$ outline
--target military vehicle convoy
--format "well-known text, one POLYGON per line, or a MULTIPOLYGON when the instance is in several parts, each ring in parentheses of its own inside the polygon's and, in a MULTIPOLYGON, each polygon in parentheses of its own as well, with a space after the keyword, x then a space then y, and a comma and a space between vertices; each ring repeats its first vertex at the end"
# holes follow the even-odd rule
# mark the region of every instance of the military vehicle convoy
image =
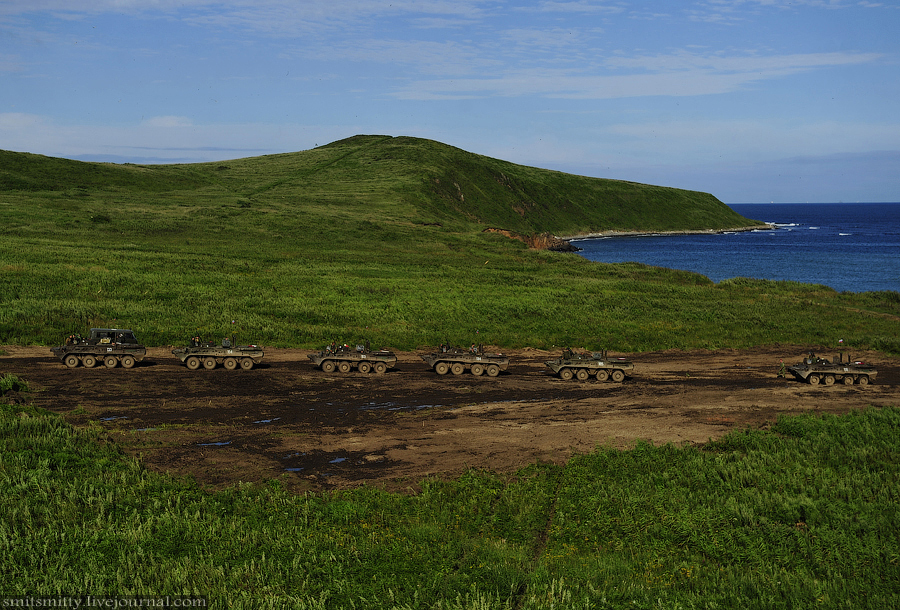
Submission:
POLYGON ((626 371, 634 370, 634 364, 624 358, 618 357, 609 358, 607 351, 578 353, 571 349, 565 349, 560 357, 544 363, 555 373, 564 380, 575 378, 581 382, 593 377, 598 381, 605 381, 609 379, 615 382, 622 382, 626 376, 626 371))
POLYGON ((317 353, 309 354, 308 358, 317 366, 327 373, 331 373, 336 370, 342 373, 348 373, 354 368, 363 373, 374 372, 378 374, 383 374, 396 365, 397 357, 393 352, 383 349, 375 351, 371 351, 368 340, 364 345, 357 345, 353 348, 347 344, 340 345, 333 343, 317 353))
POLYGON ((264 356, 263 350, 255 345, 234 345, 234 339, 224 338, 220 345, 215 342, 203 341, 198 335, 191 339, 189 346, 173 349, 171 353, 184 362, 189 370, 197 370, 202 366, 208 370, 215 369, 220 363, 228 370, 234 370, 239 367, 244 370, 251 370, 264 356))
POLYGON ((509 366, 509 358, 502 354, 484 353, 483 345, 473 346, 468 349, 442 344, 436 352, 420 356, 438 375, 446 375, 449 371, 455 375, 461 375, 468 369, 474 375, 479 376, 485 373, 490 377, 497 377, 501 371, 506 371, 509 366))
POLYGON ((133 332, 129 329, 101 328, 91 328, 89 337, 85 338, 77 334, 70 335, 66 340, 65 345, 51 348, 51 352, 55 355, 69 368, 75 368, 82 364, 85 368, 92 368, 101 363, 108 368, 116 368, 120 363, 123 368, 129 369, 133 367, 146 356, 146 348, 138 342, 133 332))
POLYGON ((818 357, 811 351, 800 363, 787 367, 787 371, 794 375, 796 379, 807 382, 812 385, 824 384, 829 386, 839 382, 848 385, 858 384, 866 385, 875 379, 877 372, 872 366, 860 361, 852 361, 848 353, 846 363, 843 354, 839 354, 834 361, 818 357))

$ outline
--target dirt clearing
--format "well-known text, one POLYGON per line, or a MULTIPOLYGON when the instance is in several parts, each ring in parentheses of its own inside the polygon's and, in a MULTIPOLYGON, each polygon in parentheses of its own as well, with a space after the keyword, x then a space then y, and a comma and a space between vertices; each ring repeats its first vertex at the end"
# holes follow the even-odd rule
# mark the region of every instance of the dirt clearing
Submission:
MULTIPOLYGON (((220 488, 239 482, 278 478, 296 491, 344 488, 367 484, 396 491, 415 490, 419 481, 428 476, 453 477, 472 467, 508 473, 536 461, 563 463, 574 453, 591 452, 598 444, 626 449, 642 439, 658 444, 704 443, 738 427, 764 427, 782 413, 840 413, 869 406, 898 406, 900 359, 875 352, 852 352, 853 357, 873 364, 879 370, 875 383, 867 386, 813 386, 776 375, 782 358, 787 365, 800 361, 809 346, 769 346, 745 350, 679 351, 621 354, 635 363, 634 374, 621 383, 564 381, 551 375, 544 362, 560 353, 530 349, 505 351, 512 361, 508 371, 495 378, 470 374, 438 376, 413 352, 398 352, 397 368, 383 375, 326 373, 313 367, 303 350, 266 349, 262 364, 252 370, 189 370, 165 348, 149 348, 147 359, 131 369, 68 369, 45 348, 6 346, 0 353, 0 373, 14 373, 30 382, 34 405, 58 412, 77 427, 96 421, 129 453, 141 456, 148 468, 178 476, 193 476, 200 484, 220 488)), ((835 357, 835 350, 813 349, 823 357, 835 357)))

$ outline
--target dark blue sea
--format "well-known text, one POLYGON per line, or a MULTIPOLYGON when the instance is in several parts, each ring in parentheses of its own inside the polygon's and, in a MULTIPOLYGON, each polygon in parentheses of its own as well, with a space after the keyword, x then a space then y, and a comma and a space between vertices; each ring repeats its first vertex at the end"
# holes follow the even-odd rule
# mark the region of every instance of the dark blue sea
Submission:
POLYGON ((589 260, 604 262, 634 262, 701 273, 716 282, 737 277, 792 281, 825 285, 840 291, 862 292, 887 290, 900 291, 900 203, 858 203, 854 204, 734 204, 729 206, 743 216, 773 224, 773 230, 732 233, 692 235, 661 235, 597 238, 573 240, 573 245, 583 249, 580 254, 589 260))

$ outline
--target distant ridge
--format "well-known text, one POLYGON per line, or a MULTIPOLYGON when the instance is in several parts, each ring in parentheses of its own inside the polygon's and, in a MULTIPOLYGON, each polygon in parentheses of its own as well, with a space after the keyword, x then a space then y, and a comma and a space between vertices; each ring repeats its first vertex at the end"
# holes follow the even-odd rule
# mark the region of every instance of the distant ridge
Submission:
POLYGON ((156 165, 92 163, 0 150, 0 191, 66 191, 79 195, 112 189, 142 192, 203 191, 208 200, 210 189, 217 189, 223 202, 242 200, 273 204, 301 194, 300 200, 339 207, 350 213, 354 208, 380 211, 379 217, 386 221, 439 222, 466 222, 483 228, 496 227, 525 234, 583 235, 612 231, 658 231, 717 230, 763 225, 740 216, 711 194, 610 179, 593 178, 514 164, 425 139, 376 135, 358 135, 305 151, 207 163, 156 165))

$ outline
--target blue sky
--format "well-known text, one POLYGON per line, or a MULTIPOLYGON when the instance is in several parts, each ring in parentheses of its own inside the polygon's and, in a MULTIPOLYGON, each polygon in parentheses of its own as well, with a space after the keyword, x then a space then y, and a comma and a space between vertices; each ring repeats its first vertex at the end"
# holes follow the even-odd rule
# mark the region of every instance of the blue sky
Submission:
POLYGON ((0 0, 0 148, 83 160, 146 163, 208 161, 303 150, 356 134, 406 135, 433 139, 481 154, 548 169, 712 192, 724 202, 900 201, 900 1, 829 0, 573 1, 417 0, 0 0))

